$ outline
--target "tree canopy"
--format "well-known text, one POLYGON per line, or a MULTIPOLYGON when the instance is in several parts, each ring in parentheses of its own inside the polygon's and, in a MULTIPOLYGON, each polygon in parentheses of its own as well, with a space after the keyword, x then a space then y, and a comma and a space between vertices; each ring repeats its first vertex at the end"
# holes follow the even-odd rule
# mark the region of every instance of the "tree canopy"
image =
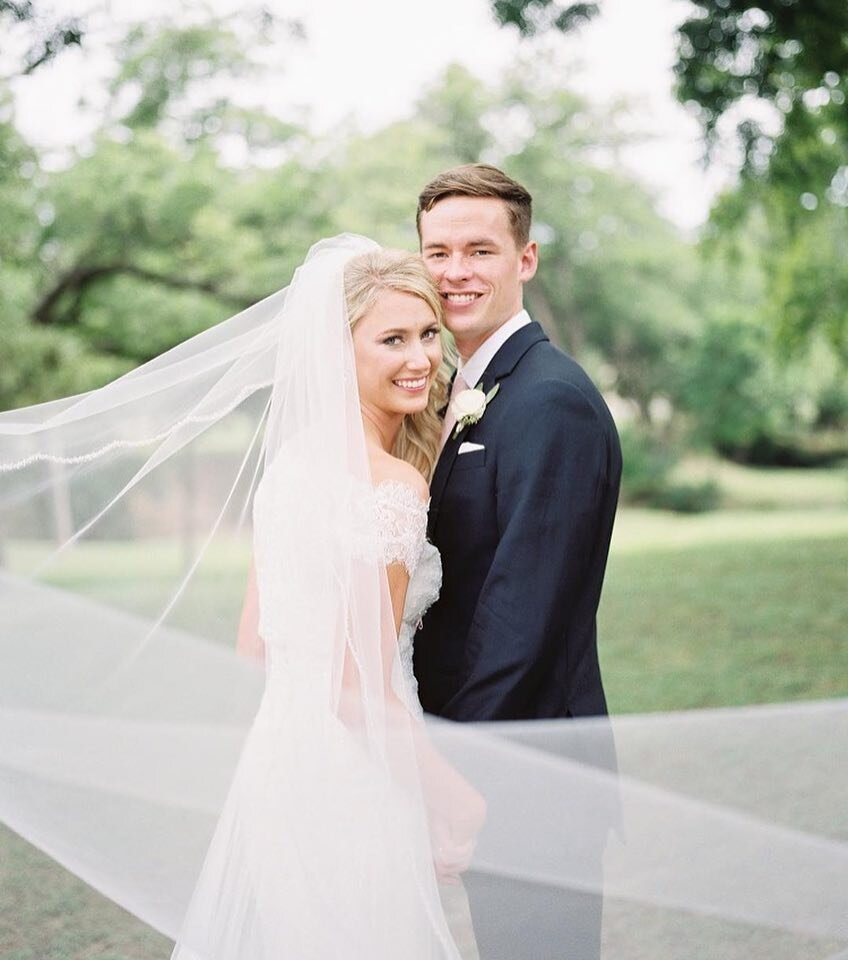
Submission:
POLYGON ((19 48, 17 62, 12 66, 10 75, 28 75, 55 58, 63 49, 81 45, 86 28, 82 18, 72 16, 58 19, 46 17, 40 14, 32 0, 0 0, 0 27, 6 35, 4 40, 17 40, 19 48))
POLYGON ((67 154, 64 165, 47 167, 18 131, 9 110, 0 121, 0 334, 0 407, 16 406, 95 387, 281 287, 315 239, 346 230, 368 234, 387 245, 415 248, 414 208, 417 190, 442 168, 473 160, 495 162, 527 185, 534 197, 535 233, 541 252, 541 270, 527 291, 528 306, 553 339, 585 364, 622 416, 667 443, 688 438, 742 458, 780 456, 823 429, 835 430, 848 416, 848 395, 839 371, 836 331, 828 347, 821 330, 843 331, 848 289, 835 283, 844 233, 833 207, 805 210, 796 228, 787 227, 788 200, 761 181, 747 185, 762 192, 755 204, 735 192, 724 198, 701 245, 688 242, 657 213, 653 196, 616 164, 617 150, 628 140, 616 112, 590 104, 534 53, 489 85, 454 64, 421 97, 411 116, 367 134, 345 128, 325 137, 237 100, 236 77, 262 68, 232 23, 212 21, 189 24, 144 24, 130 29, 116 52, 109 103, 96 134, 67 154), (800 344, 792 357, 776 354, 772 329, 783 329, 800 344))
MULTIPOLYGON (((692 12, 679 28, 678 60, 675 69, 680 100, 697 104, 705 131, 711 139, 721 118, 746 98, 766 101, 788 120, 795 111, 816 113, 825 110, 829 121, 848 130, 848 112, 827 107, 843 107, 848 79, 848 6, 839 0, 732 0, 695 0, 692 12)), ((746 119, 744 128, 749 164, 762 165, 764 159, 755 155, 766 148, 755 140, 763 135, 762 124, 746 119)), ((795 131, 792 122, 785 132, 790 137, 795 131)))
MULTIPOLYGON (((848 303, 845 270, 848 230, 848 4, 840 0, 694 0, 677 33, 676 94, 680 101, 695 110, 703 128, 707 158, 711 157, 717 143, 735 135, 740 147, 740 178, 738 184, 717 202, 707 234, 722 233, 731 246, 742 237, 758 237, 758 224, 765 221, 770 237, 759 247, 768 281, 767 306, 763 309, 784 350, 804 349, 821 333, 828 338, 844 361, 848 363, 848 303)), ((570 31, 596 14, 603 4, 576 4, 567 8, 535 0, 492 0, 492 11, 501 24, 514 26, 527 38, 545 30, 570 31)))
POLYGON ((594 17, 599 11, 600 4, 595 2, 582 2, 562 4, 552 0, 490 0, 494 15, 501 24, 515 26, 523 36, 531 36, 549 29, 555 29, 566 32, 594 17))
MULTIPOLYGON (((736 127, 743 142, 746 170, 762 173, 779 146, 789 154, 783 166, 797 166, 799 174, 829 173, 831 178, 837 170, 812 171, 790 145, 813 124, 826 131, 824 141, 832 147, 840 140, 839 156, 844 162, 848 112, 844 108, 848 91, 848 6, 841 0, 694 0, 686 17, 679 26, 675 70, 678 99, 697 108, 708 146, 712 146, 718 136, 720 120, 755 100, 772 107, 772 116, 766 120, 743 114, 736 127)), ((490 0, 493 14, 500 25, 516 27, 525 38, 550 30, 570 32, 598 14, 603 3, 558 4, 553 0, 490 0)))

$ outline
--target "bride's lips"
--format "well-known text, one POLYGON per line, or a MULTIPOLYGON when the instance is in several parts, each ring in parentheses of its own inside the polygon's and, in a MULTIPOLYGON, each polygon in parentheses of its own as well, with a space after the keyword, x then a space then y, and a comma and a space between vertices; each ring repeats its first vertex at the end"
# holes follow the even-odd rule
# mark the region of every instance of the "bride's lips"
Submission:
POLYGON ((405 391, 411 393, 419 393, 427 389, 429 379, 427 376, 416 378, 409 378, 393 380, 394 384, 405 391))

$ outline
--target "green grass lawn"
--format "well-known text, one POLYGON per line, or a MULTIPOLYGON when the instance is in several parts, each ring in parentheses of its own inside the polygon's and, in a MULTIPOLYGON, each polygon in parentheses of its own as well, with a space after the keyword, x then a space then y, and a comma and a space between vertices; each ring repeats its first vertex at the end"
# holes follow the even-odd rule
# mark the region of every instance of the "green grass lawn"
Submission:
MULTIPOLYGON (((763 498, 769 476, 730 468, 739 508, 688 517, 641 510, 622 510, 617 525, 599 621, 601 660, 611 711, 619 713, 848 696, 848 507, 841 492, 842 472, 804 472, 793 500, 793 485, 781 476, 774 492, 763 498)), ((0 960, 164 960, 170 945, 69 875, 11 833, 0 828, 0 960)), ((89 558, 91 571, 115 570, 115 552, 93 543, 89 558)), ((210 568, 232 583, 244 557, 211 557, 210 568)), ((151 581, 168 565, 180 562, 151 550, 147 559, 151 581)))
POLYGON ((156 960, 167 960, 173 944, 108 900, 11 832, 0 825, 0 959, 5 960, 156 960))
MULTIPOLYGON (((766 538, 713 542, 708 536, 703 543, 669 547, 652 540, 648 548, 637 549, 631 545, 612 553, 599 620, 601 661, 611 712, 622 713, 848 696, 848 514, 844 515, 841 534, 766 538)), ((684 533, 672 523, 674 539, 684 533)))
POLYGON ((733 508, 782 509, 848 507, 848 463, 835 467, 807 469, 787 468, 755 468, 703 455, 685 457, 674 472, 677 479, 692 482, 712 480, 721 487, 723 506, 733 508))
POLYGON ((618 515, 599 618, 600 655, 611 711, 620 713, 789 701, 848 695, 848 471, 843 467, 813 470, 757 469, 705 459, 688 461, 682 469, 688 479, 711 476, 720 482, 725 501, 737 506, 691 516, 644 509, 622 509, 618 515))

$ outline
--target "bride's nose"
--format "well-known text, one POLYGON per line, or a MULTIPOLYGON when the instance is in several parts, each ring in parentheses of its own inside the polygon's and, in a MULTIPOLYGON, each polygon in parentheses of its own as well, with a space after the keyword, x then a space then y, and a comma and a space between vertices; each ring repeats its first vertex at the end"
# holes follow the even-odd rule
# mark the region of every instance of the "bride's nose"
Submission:
POLYGON ((431 361, 423 345, 420 341, 415 340, 410 345, 406 357, 406 366, 413 372, 425 373, 429 371, 431 365, 431 361))

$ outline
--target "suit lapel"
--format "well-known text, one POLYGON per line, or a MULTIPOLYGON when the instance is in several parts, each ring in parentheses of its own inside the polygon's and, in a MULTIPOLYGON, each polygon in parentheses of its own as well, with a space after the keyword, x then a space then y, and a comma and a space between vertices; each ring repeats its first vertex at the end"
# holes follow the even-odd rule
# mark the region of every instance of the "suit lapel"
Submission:
MULTIPOLYGON (((518 330, 503 344, 485 370, 481 379, 481 389, 488 393, 496 383, 500 382, 511 374, 525 353, 537 342, 548 339, 538 322, 531 322, 518 330)), ((440 455, 431 483, 431 499, 428 523, 428 537, 432 539, 436 520, 443 495, 460 447, 470 427, 464 427, 457 436, 452 435, 447 441, 440 455)))
POLYGON ((536 322, 531 322, 518 330, 504 343, 492 359, 484 372, 482 379, 483 389, 489 390, 495 384, 511 374, 525 353, 536 343, 548 339, 541 326, 536 322))
POLYGON ((431 483, 431 497, 428 518, 428 537, 432 538, 436 518, 446 483, 456 459, 463 437, 467 431, 466 426, 456 438, 453 434, 448 439, 439 457, 431 483))

